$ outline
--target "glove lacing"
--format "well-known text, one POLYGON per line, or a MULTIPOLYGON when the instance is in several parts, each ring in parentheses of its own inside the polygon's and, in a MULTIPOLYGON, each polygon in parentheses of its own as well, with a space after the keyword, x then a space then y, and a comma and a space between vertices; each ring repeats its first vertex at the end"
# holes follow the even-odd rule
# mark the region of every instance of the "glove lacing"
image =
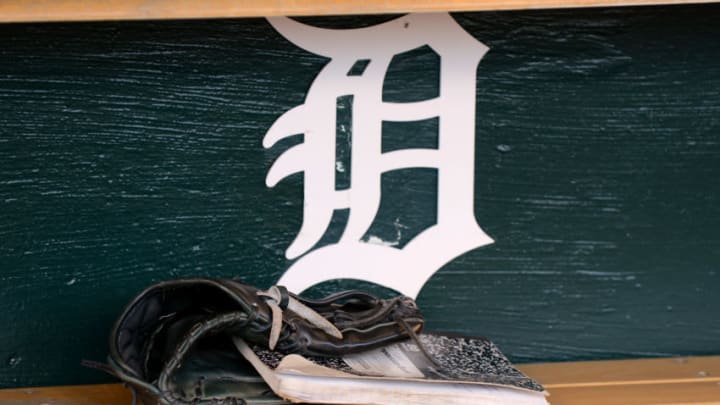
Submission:
POLYGON ((285 287, 276 285, 265 291, 258 291, 257 295, 264 298, 267 305, 270 307, 272 315, 272 323, 270 333, 268 346, 271 351, 274 350, 279 339, 283 320, 283 310, 288 309, 331 336, 339 339, 343 338, 342 332, 334 325, 320 314, 303 304, 291 296, 285 287))

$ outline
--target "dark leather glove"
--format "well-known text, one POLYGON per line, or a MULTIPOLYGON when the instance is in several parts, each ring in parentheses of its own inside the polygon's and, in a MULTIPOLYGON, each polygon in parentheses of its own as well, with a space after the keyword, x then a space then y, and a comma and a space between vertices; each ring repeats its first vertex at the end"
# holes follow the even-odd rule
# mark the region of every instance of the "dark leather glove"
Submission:
POLYGON ((235 280, 197 278, 161 282, 140 293, 126 308, 117 321, 111 333, 108 371, 137 390, 145 405, 164 404, 222 404, 285 403, 270 392, 232 343, 232 337, 242 337, 246 342, 282 352, 316 356, 339 356, 371 349, 406 338, 421 329, 424 321, 413 299, 402 296, 391 299, 381 299, 362 291, 344 291, 316 301, 304 299, 276 286, 266 292, 235 280))

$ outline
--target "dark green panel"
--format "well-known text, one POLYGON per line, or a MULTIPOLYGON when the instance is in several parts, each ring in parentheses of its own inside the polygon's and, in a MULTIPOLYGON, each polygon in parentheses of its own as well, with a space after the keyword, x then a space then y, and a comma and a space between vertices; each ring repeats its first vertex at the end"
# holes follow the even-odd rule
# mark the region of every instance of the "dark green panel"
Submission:
MULTIPOLYGON (((476 218, 496 243, 462 255, 435 275, 418 297, 431 328, 491 336, 516 362, 718 353, 720 337, 720 82, 720 5, 697 6, 459 14, 454 17, 472 34, 492 48, 478 68, 476 170, 476 218)), ((105 355, 108 329, 126 301, 153 281, 182 276, 238 276, 267 287, 291 264, 283 255, 302 222, 302 175, 296 175, 269 190, 263 182, 272 161, 298 138, 265 151, 260 142, 277 116, 302 102, 312 80, 326 60, 296 48, 274 32, 264 20, 193 21, 25 25, 0 25, 0 323, 0 387, 98 382, 105 377, 79 367, 80 358, 100 359, 105 355)), ((383 176, 383 201, 371 234, 405 243, 434 219, 436 174, 428 169, 400 171, 383 176)), ((427 99, 437 93, 435 57, 419 50, 397 57, 388 74, 384 99, 398 101, 427 99)), ((384 150, 437 144, 435 119, 406 125, 387 124, 383 137, 384 150)), ((316 25, 364 26, 387 17, 356 17, 337 19, 308 19, 316 25)), ((338 240, 347 213, 339 212, 322 244, 338 240)), ((335 281, 315 290, 319 294, 351 283, 335 281)))

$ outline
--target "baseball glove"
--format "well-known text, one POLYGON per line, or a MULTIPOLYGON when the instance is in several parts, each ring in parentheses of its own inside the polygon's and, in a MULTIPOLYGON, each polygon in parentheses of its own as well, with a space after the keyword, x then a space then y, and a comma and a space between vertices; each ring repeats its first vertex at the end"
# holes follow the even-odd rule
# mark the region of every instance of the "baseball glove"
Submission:
POLYGON ((199 404, 272 404, 285 402, 274 396, 251 366, 237 351, 232 341, 232 337, 239 337, 252 345, 258 345, 287 354, 292 353, 315 356, 339 356, 371 349, 412 336, 421 330, 424 320, 412 299, 402 296, 391 299, 381 299, 362 291, 344 291, 316 301, 304 299, 278 286, 265 291, 234 280, 212 279, 184 279, 157 283, 139 294, 126 308, 115 324, 110 337, 110 352, 107 365, 101 368, 127 383, 140 397, 145 405, 199 404))

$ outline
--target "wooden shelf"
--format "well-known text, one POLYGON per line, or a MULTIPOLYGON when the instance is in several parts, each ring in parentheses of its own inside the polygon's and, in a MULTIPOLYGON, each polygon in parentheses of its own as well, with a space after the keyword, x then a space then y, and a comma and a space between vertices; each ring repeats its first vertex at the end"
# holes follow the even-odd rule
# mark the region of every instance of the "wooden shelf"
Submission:
POLYGON ((517 10, 526 9, 591 7, 699 3, 711 3, 719 0, 392 0, 245 0, 87 0, 2 0, 0 4, 0 22, 88 21, 112 20, 175 19, 241 17, 258 17, 284 15, 294 16, 313 15, 335 15, 451 11, 517 10))
MULTIPOLYGON (((702 357, 555 363, 520 365, 522 371, 542 382, 550 393, 549 399, 552 405, 602 405, 625 404, 642 405, 677 404, 696 405, 720 404, 720 356, 702 357)), ((29 405, 33 404, 64 405, 126 405, 131 403, 132 394, 120 384, 93 385, 0 390, 0 403, 7 405, 29 405)))
POLYGON ((533 364, 519 366, 522 371, 541 382, 551 394, 549 399, 552 405, 568 405, 572 404, 595 405, 631 404, 635 405, 680 404, 720 404, 720 356, 651 359, 533 364))

